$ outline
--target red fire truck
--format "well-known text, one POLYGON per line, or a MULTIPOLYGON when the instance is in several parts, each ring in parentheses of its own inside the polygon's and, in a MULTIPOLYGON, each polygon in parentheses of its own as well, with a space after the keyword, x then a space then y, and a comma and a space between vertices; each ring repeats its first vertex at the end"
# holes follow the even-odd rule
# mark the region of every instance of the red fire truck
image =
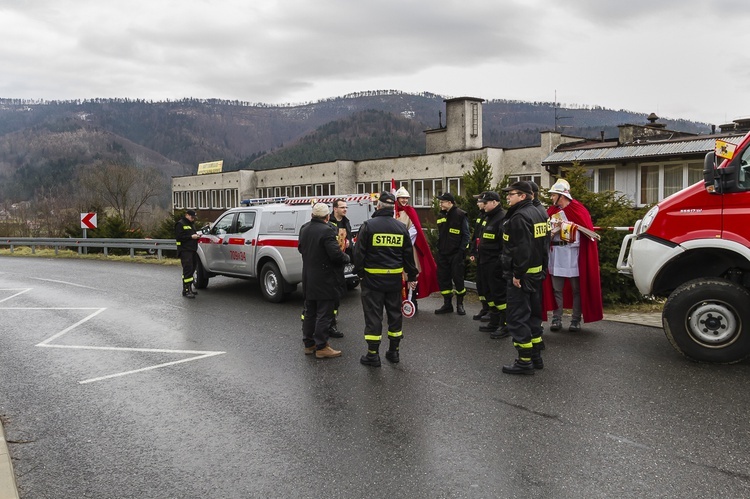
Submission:
POLYGON ((647 296, 668 297, 663 310, 662 321, 667 338, 675 348, 689 359, 708 362, 735 363, 750 356, 750 132, 742 138, 737 137, 717 140, 715 150, 707 154, 704 163, 704 180, 664 199, 635 224, 633 233, 627 236, 623 242, 618 261, 618 271, 632 276, 640 292, 647 296))

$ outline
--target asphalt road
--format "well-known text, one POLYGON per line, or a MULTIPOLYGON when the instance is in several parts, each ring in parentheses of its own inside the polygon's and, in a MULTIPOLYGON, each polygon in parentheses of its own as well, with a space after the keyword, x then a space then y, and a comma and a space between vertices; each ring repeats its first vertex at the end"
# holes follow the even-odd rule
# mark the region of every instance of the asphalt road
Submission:
POLYGON ((405 321, 400 364, 369 368, 357 363, 365 349, 358 289, 349 293, 341 306, 340 326, 346 337, 331 342, 345 353, 340 359, 319 360, 303 355, 300 328, 301 295, 283 304, 265 303, 255 282, 216 278, 194 301, 180 297, 180 268, 128 263, 0 257, 0 408, 21 494, 25 498, 90 498, 401 497, 407 498, 578 497, 750 497, 749 364, 722 366, 693 364, 675 353, 659 329, 604 321, 584 326, 584 333, 546 333, 545 369, 530 377, 501 374, 500 367, 515 357, 508 340, 490 340, 469 317, 433 315, 438 299, 423 300, 416 318, 405 321))

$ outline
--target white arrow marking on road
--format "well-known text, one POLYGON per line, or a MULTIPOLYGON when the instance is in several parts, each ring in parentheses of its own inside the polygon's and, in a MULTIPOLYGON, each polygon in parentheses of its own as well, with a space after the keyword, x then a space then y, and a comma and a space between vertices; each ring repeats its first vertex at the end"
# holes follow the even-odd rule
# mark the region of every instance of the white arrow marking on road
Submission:
MULTIPOLYGON (((119 377, 201 359, 227 353, 223 351, 172 350, 168 349, 94 346, 80 345, 56 345, 50 343, 57 339, 106 310, 106 308, 76 307, 2 307, 0 310, 95 310, 91 314, 72 325, 54 334, 36 345, 38 347, 86 350, 121 351, 152 353, 185 354, 195 356, 189 358, 160 364, 134 370, 112 374, 80 381, 77 383, 84 384, 119 377)), ((5 301, 29 291, 34 288, 18 288, 14 289, 0 289, 0 291, 21 291, 0 301, 5 301)))

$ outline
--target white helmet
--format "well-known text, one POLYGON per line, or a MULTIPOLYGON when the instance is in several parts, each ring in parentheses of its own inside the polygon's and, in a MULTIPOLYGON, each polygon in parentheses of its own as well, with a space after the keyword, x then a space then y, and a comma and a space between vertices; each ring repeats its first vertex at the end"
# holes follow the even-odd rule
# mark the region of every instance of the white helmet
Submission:
POLYGON ((556 183, 552 185, 548 191, 548 193, 555 193, 566 197, 571 200, 573 199, 570 193, 570 186, 568 182, 564 179, 559 179, 556 183))
POLYGON ((395 193, 395 197, 398 198, 410 198, 410 195, 406 188, 402 187, 400 187, 395 193))

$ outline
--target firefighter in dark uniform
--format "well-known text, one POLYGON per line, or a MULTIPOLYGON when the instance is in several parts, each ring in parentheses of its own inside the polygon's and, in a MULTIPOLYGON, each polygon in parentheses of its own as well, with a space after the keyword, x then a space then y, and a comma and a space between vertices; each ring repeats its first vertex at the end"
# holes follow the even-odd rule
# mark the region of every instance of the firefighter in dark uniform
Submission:
POLYGON ((178 256, 180 259, 182 267, 182 296, 193 299, 197 293, 191 288, 194 281, 194 274, 197 267, 197 256, 198 240, 200 236, 195 229, 194 224, 196 217, 196 212, 190 208, 175 224, 175 234, 178 256))
POLYGON ((506 338, 509 334, 506 327, 506 288, 507 284, 502 272, 500 257, 503 246, 503 221, 505 217, 505 212, 500 203, 500 197, 498 193, 493 191, 487 191, 483 196, 485 203, 485 221, 479 244, 479 259, 481 266, 480 278, 487 297, 488 304, 490 308, 490 320, 488 324, 478 329, 483 332, 489 332, 492 339, 506 338))
POLYGON ((477 206, 479 210, 475 223, 470 244, 470 259, 476 263, 476 282, 478 298, 482 306, 479 312, 473 316, 473 320, 480 320, 485 321, 489 320, 490 309, 487 302, 487 290, 483 288, 483 283, 481 277, 482 269, 478 251, 482 231, 486 222, 485 203, 483 198, 484 192, 475 196, 477 206))
POLYGON ((532 332, 532 323, 531 310, 533 301, 538 301, 544 276, 543 269, 544 254, 547 250, 546 241, 548 230, 547 220, 532 203, 533 191, 531 185, 523 180, 503 189, 510 206, 503 227, 503 236, 502 267, 507 283, 507 325, 519 357, 512 364, 502 366, 502 372, 512 374, 533 374, 535 369, 543 368, 540 350, 534 347, 534 336, 539 332, 532 332))
POLYGON ((466 315, 463 302, 466 291, 464 280, 465 274, 465 254, 469 244, 470 233, 467 214, 456 206, 454 196, 447 192, 438 196, 441 210, 437 219, 438 231, 438 249, 437 270, 439 287, 444 299, 444 305, 435 311, 436 314, 453 313, 452 298, 454 286, 457 300, 456 312, 460 315, 466 315))
MULTIPOLYGON (((542 338, 543 330, 542 324, 544 320, 543 308, 542 304, 543 300, 542 292, 540 292, 538 301, 532 304, 531 315, 532 313, 532 341, 536 349, 541 351, 545 349, 545 345, 542 338)), ((540 213, 545 219, 549 220, 546 207, 544 207, 539 199, 539 187, 534 181, 528 181, 532 188, 533 196, 532 204, 540 213)), ((543 260, 543 273, 546 277, 549 259, 549 253, 545 252, 543 260)), ((549 248, 551 236, 548 223, 548 230, 545 239, 545 243, 549 248)))
POLYGON ((365 365, 376 367, 381 365, 379 351, 382 335, 383 308, 385 308, 388 324, 389 347, 385 358, 392 363, 399 362, 400 341, 403 337, 401 304, 402 288, 402 272, 406 272, 408 284, 411 289, 416 288, 418 274, 410 237, 405 225, 394 218, 395 196, 385 191, 380 196, 377 206, 372 218, 363 223, 358 234, 354 255, 355 272, 362 279, 361 295, 365 324, 365 339, 367 343, 367 353, 361 357, 360 362, 365 365))

